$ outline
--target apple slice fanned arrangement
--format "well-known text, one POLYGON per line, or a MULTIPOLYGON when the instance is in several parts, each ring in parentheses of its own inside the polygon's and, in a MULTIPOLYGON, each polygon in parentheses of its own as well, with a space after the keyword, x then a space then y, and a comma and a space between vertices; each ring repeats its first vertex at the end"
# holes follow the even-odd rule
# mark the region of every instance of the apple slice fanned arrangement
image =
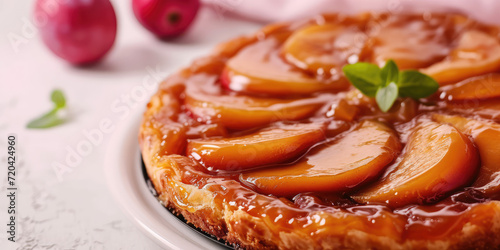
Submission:
POLYGON ((139 138, 148 173, 164 204, 204 231, 244 248, 327 248, 331 247, 426 248, 440 242, 448 247, 475 247, 465 242, 479 237, 480 246, 500 246, 500 240, 489 236, 491 232, 500 233, 500 228, 486 222, 482 211, 494 211, 489 216, 500 223, 500 140, 500 72, 500 36, 497 28, 477 23, 462 16, 427 14, 421 15, 362 14, 357 16, 323 15, 308 21, 268 26, 252 36, 235 39, 219 46, 212 55, 195 61, 192 65, 167 79, 148 105, 139 138), (478 230, 463 231, 464 225, 474 225, 478 230), (379 231, 370 229, 372 224, 378 224, 379 231))

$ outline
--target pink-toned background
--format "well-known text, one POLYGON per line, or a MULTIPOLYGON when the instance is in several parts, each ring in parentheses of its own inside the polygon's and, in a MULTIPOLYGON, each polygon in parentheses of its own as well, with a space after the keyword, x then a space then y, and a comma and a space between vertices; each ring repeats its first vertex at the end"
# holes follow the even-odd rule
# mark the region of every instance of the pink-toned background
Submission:
POLYGON ((305 0, 307 1, 299 0, 203 0, 205 3, 213 5, 226 10, 237 15, 261 22, 268 22, 288 20, 304 17, 324 12, 332 12, 355 13, 366 11, 379 11, 395 13, 404 12, 423 12, 427 11, 450 12, 466 14, 478 20, 485 22, 500 24, 499 12, 500 10, 500 1, 496 0, 305 0))

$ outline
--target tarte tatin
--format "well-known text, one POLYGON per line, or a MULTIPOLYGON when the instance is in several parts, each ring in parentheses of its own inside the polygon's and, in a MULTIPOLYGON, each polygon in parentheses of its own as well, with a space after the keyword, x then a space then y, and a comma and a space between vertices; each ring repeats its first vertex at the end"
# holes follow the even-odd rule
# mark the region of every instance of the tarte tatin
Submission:
POLYGON ((164 206, 179 214, 196 227, 239 248, 248 249, 483 249, 500 248, 500 123, 500 43, 499 29, 455 14, 382 14, 366 13, 353 16, 327 14, 303 21, 270 25, 250 36, 240 37, 220 45, 208 56, 194 61, 191 65, 166 79, 148 104, 140 131, 139 141, 148 174, 164 206), (425 99, 399 98, 388 112, 382 112, 374 100, 353 87, 343 74, 342 66, 366 61, 382 67, 390 59, 394 60, 400 69, 416 69, 435 79, 441 85, 436 93, 425 99))

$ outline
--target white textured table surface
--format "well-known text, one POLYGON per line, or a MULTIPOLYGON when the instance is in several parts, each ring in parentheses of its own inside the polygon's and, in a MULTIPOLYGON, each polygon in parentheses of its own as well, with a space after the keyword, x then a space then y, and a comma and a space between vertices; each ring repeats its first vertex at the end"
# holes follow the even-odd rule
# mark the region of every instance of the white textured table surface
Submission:
POLYGON ((109 193, 103 171, 107 145, 111 134, 103 134, 102 140, 95 141, 81 159, 77 159, 69 166, 66 158, 87 140, 85 134, 98 129, 100 121, 109 120, 116 127, 126 120, 129 112, 144 108, 144 104, 154 91, 148 83, 156 82, 198 57, 207 54, 215 44, 241 34, 245 34, 256 30, 260 25, 223 16, 223 10, 203 8, 193 26, 182 38, 167 43, 158 41, 139 25, 133 16, 129 0, 113 1, 118 18, 118 35, 114 48, 101 64, 90 68, 74 68, 55 57, 44 47, 36 33, 36 29, 29 25, 34 1, 0 0, 0 245, 0 249, 157 249, 156 244, 139 231, 124 215, 109 193), (8 206, 7 189, 7 135, 11 133, 17 134, 17 168, 16 183, 18 187, 16 210, 16 244, 7 241, 8 206), (67 98, 70 121, 64 125, 44 130, 26 130, 25 126, 29 120, 51 109, 50 92, 56 88, 62 89, 67 98), (55 171, 53 166, 58 163, 68 166, 69 171, 63 173, 55 171), (14 36, 22 37, 22 41, 15 46, 8 40, 14 36))

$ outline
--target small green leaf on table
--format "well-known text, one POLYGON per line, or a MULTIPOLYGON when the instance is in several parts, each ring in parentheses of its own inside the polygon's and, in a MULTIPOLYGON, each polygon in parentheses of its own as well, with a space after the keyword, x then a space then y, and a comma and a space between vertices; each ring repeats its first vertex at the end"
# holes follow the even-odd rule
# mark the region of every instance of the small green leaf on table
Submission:
POLYGON ((27 124, 27 128, 34 129, 50 128, 62 124, 66 120, 60 117, 60 111, 66 107, 66 100, 62 91, 55 89, 51 94, 51 100, 54 104, 54 108, 50 111, 46 113, 39 117, 32 120, 27 124))

